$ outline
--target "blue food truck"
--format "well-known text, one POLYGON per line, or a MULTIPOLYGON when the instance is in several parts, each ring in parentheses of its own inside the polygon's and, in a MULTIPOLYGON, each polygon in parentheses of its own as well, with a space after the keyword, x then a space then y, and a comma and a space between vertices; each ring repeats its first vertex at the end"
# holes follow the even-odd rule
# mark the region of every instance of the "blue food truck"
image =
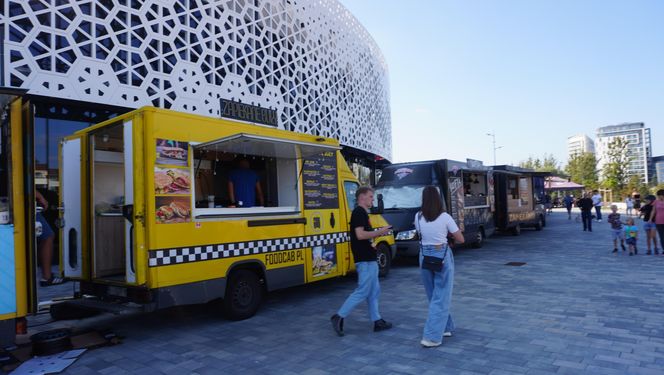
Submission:
POLYGON ((447 212, 452 216, 463 232, 467 243, 478 248, 482 246, 486 238, 494 233, 493 211, 495 207, 494 197, 493 170, 483 165, 481 161, 469 159, 465 162, 443 159, 438 160, 392 164, 382 170, 381 176, 376 186, 376 197, 382 198, 379 204, 383 209, 383 217, 393 226, 397 247, 397 255, 414 256, 419 253, 419 240, 414 225, 414 218, 421 205, 422 190, 429 184, 438 187, 447 212))

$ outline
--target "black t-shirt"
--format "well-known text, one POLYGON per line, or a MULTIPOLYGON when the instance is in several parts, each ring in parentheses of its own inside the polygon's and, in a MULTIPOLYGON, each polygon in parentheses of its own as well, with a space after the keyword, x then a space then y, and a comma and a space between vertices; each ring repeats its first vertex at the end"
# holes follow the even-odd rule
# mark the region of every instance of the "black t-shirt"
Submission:
POLYGON ((594 205, 593 204, 592 199, 588 198, 581 198, 578 203, 578 207, 581 208, 582 211, 586 211, 587 212, 591 211, 594 205))
POLYGON ((350 227, 351 248, 355 262, 377 261, 377 255, 376 251, 372 246, 370 240, 358 240, 354 229, 360 227, 367 231, 372 231, 368 214, 364 208, 358 206, 353 211, 351 216, 350 227))
POLYGON ((653 209, 653 205, 652 204, 648 204, 643 206, 638 210, 645 216, 643 216, 643 220, 645 221, 649 221, 653 209))

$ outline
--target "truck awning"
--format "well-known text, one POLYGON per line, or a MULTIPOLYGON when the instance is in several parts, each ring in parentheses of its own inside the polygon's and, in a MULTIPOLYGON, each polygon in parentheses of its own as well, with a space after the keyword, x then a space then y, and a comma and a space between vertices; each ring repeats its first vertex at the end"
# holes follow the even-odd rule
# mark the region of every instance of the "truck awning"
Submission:
POLYGON ((287 159, 307 158, 328 151, 336 151, 341 147, 327 144, 293 140, 241 133, 235 135, 195 145, 194 149, 242 155, 247 155, 287 159))

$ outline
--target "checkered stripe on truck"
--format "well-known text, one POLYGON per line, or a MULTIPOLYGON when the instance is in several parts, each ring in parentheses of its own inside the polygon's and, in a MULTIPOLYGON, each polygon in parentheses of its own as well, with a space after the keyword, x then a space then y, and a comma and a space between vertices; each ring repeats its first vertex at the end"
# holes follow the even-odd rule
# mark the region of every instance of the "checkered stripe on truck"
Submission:
POLYGON ((149 251, 149 267, 155 267, 229 258, 251 255, 293 250, 346 242, 350 241, 348 232, 338 232, 327 234, 251 241, 172 248, 149 251))

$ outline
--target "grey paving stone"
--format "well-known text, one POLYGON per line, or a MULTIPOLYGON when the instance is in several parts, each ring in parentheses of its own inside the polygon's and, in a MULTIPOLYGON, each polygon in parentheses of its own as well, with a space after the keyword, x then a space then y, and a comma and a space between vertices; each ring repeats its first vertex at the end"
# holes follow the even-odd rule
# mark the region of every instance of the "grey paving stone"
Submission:
POLYGON ((454 251, 456 270, 452 310, 457 327, 454 337, 446 340, 439 349, 422 349, 419 344, 427 310, 427 305, 418 270, 411 261, 396 260, 389 276, 381 281, 381 314, 396 325, 389 331, 373 334, 365 305, 361 306, 346 319, 346 337, 338 338, 331 330, 328 319, 356 286, 355 276, 298 287, 269 294, 257 316, 246 321, 232 322, 220 318, 219 310, 210 306, 191 306, 149 314, 124 317, 103 316, 103 323, 125 338, 121 345, 89 351, 64 372, 72 374, 131 373, 211 374, 226 373, 252 373, 286 375, 375 373, 386 374, 518 374, 541 375, 562 374, 643 375, 664 374, 664 298, 663 257, 613 255, 608 224, 598 222, 593 233, 582 233, 579 223, 568 221, 563 213, 551 214, 543 231, 524 230, 519 237, 499 235, 490 238, 482 249, 458 249, 454 251), (512 261, 527 262, 524 267, 508 267, 503 264, 512 261))

